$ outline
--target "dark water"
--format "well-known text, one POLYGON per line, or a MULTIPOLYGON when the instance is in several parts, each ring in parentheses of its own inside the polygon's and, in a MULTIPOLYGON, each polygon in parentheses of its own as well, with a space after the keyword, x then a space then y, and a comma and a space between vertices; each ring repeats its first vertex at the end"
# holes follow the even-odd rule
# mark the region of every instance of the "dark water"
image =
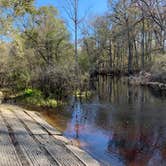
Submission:
POLYGON ((109 77, 102 77, 91 83, 91 89, 93 94, 90 100, 84 101, 77 100, 73 102, 73 106, 67 110, 72 113, 72 118, 64 123, 66 127, 64 130, 64 135, 75 140, 83 149, 87 151, 95 158, 100 161, 102 165, 109 166, 160 166, 166 166, 166 97, 159 92, 156 92, 144 87, 134 86, 128 85, 127 79, 112 79, 109 77))

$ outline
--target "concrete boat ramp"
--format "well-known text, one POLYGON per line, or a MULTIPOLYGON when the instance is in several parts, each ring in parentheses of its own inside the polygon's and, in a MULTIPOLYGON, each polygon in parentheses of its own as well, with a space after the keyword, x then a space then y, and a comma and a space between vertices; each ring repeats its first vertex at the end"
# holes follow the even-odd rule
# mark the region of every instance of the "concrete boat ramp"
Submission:
POLYGON ((0 166, 97 166, 101 165, 88 154, 82 150, 72 145, 69 140, 62 136, 62 134, 42 119, 37 113, 30 111, 24 109, 17 106, 1 104, 0 107, 0 166))

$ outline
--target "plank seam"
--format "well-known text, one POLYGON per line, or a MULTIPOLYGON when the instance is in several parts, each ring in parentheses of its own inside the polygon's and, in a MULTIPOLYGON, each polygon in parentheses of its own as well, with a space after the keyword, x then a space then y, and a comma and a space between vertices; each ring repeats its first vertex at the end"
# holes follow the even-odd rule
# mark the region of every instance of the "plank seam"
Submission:
POLYGON ((0 111, 0 115, 2 118, 4 122, 5 123, 8 130, 9 136, 12 143, 19 158, 22 165, 23 166, 29 166, 30 164, 23 152, 21 148, 19 143, 16 138, 14 132, 12 128, 7 121, 7 120, 3 115, 1 109, 0 111))
POLYGON ((49 134, 48 135, 52 136, 53 135, 57 135, 62 136, 62 134, 53 134, 49 131, 43 126, 38 122, 29 114, 25 111, 23 109, 23 112, 33 119, 36 123, 37 124, 45 131, 49 134))
MULTIPOLYGON (((63 146, 66 150, 67 151, 72 154, 85 166, 87 166, 87 164, 85 164, 85 163, 79 156, 66 146, 66 144, 62 142, 63 146)), ((38 122, 30 115, 27 113, 29 112, 23 111, 25 113, 30 117, 43 129, 54 139, 55 139, 53 136, 53 134, 52 134, 44 127, 38 122)), ((55 134, 55 135, 59 135, 60 134, 55 134)), ((61 136, 62 135, 60 135, 60 136, 61 136)))
MULTIPOLYGON (((45 157, 46 155, 51 164, 55 165, 56 162, 56 165, 62 166, 61 165, 58 161, 57 162, 54 158, 49 152, 42 144, 39 140, 38 142, 38 140, 33 134, 29 128, 23 121, 24 120, 21 120, 13 110, 10 110, 17 118, 27 131, 34 141, 38 144, 40 149, 45 153, 45 157)), ((40 135, 42 135, 41 133, 40 135)))

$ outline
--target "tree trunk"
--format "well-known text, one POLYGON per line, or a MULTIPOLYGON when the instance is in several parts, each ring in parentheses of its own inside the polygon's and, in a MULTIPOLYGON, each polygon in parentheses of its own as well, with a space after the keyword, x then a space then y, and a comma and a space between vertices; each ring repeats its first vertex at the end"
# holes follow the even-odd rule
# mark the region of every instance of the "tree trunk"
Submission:
POLYGON ((110 38, 109 43, 109 58, 110 72, 112 72, 113 71, 112 66, 112 42, 110 38))
POLYGON ((74 0, 74 25, 75 39, 75 67, 76 81, 76 90, 78 88, 79 80, 79 73, 78 58, 78 0, 74 0))
POLYGON ((141 66, 142 70, 144 70, 144 66, 145 64, 144 60, 145 56, 144 41, 145 36, 144 32, 145 28, 144 17, 144 13, 142 12, 143 21, 142 22, 142 38, 141 45, 142 53, 141 57, 142 67, 141 66))
POLYGON ((127 22, 127 28, 128 42, 128 73, 131 74, 132 72, 132 46, 131 41, 130 34, 129 30, 130 32, 129 27, 127 22))

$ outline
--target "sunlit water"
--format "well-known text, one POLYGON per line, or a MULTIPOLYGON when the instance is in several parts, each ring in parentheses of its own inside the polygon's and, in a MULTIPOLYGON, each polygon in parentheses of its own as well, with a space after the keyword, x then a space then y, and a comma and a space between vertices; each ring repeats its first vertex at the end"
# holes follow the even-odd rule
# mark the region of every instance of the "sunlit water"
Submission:
POLYGON ((93 94, 90 100, 85 101, 75 100, 71 102, 71 106, 67 109, 72 115, 71 119, 64 121, 64 135, 69 138, 74 139, 81 148, 87 151, 103 165, 107 166, 165 166, 166 164, 166 98, 159 92, 155 92, 145 87, 133 86, 129 85, 126 79, 112 79, 109 77, 101 77, 96 81, 92 82, 91 87, 93 94))

